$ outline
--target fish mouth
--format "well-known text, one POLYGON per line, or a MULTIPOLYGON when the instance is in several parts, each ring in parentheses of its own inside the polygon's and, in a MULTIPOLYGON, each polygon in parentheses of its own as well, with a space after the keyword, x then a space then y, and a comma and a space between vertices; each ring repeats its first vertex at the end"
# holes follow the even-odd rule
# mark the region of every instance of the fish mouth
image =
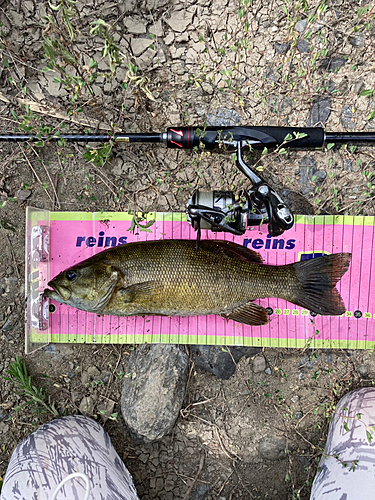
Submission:
POLYGON ((52 288, 52 290, 48 289, 44 289, 44 295, 49 298, 58 302, 66 302, 71 296, 71 292, 66 288, 62 286, 59 286, 51 282, 50 281, 47 285, 52 288))

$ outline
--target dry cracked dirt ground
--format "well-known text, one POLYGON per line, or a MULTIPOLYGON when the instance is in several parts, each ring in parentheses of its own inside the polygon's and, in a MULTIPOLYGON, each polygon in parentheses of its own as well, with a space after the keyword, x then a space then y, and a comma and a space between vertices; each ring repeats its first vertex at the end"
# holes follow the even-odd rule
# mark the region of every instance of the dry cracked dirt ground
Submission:
MULTIPOLYGON (((21 132, 44 133, 98 131, 161 132, 171 125, 236 124, 304 126, 322 124, 330 131, 375 130, 374 77, 374 2, 365 0, 228 0, 123 0, 119 1, 77 0, 0 0, 0 124, 2 133, 21 132)), ((102 421, 103 411, 110 409, 112 418, 103 422, 116 448, 133 475, 141 500, 202 499, 307 498, 323 446, 329 418, 339 397, 352 388, 371 384, 375 373, 375 361, 372 351, 338 351, 265 349, 261 358, 240 361, 235 375, 226 381, 192 368, 184 404, 173 433, 153 445, 134 445, 126 434, 119 407, 122 380, 131 346, 52 345, 26 357, 26 363, 37 387, 44 387, 61 412, 78 413, 84 401, 90 401, 88 413, 102 421)), ((195 188, 210 190, 249 187, 230 156, 170 150, 157 146, 115 144, 101 150, 98 145, 54 144, 47 147, 2 142, 0 169, 0 313, 1 342, 0 374, 4 375, 8 365, 24 352, 24 253, 25 209, 27 205, 54 210, 100 211, 181 211, 195 188)), ((334 147, 316 151, 289 151, 283 155, 270 154, 262 159, 263 176, 286 197, 295 213, 374 214, 374 151, 369 147, 345 148, 334 147)), ((30 409, 14 410, 25 398, 16 394, 14 383, 0 379, 0 475, 4 475, 13 447, 26 435, 52 416, 34 414, 30 409)))

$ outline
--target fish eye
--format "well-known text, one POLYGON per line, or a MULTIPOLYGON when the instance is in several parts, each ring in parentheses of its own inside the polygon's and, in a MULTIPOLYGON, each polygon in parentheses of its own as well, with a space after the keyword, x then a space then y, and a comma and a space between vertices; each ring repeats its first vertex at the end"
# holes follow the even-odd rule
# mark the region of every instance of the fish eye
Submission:
POLYGON ((65 274, 67 280, 72 281, 76 279, 78 275, 78 273, 76 271, 72 270, 68 270, 65 274))

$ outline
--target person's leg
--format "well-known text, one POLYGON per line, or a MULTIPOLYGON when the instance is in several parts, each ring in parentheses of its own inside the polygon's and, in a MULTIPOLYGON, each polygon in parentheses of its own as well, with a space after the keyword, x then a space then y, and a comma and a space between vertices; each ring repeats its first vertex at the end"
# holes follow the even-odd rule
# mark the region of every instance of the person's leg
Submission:
MULTIPOLYGON (((50 500, 59 483, 72 473, 79 472, 87 475, 91 489, 90 500, 139 500, 130 474, 114 449, 107 433, 100 424, 89 418, 82 416, 70 416, 54 420, 40 427, 21 442, 13 452, 4 480, 1 496, 1 500, 21 500, 26 499, 50 500)), ((58 495, 57 499, 81 500, 85 498, 85 481, 81 478, 72 478, 64 485, 58 495)))
POLYGON ((318 472, 313 483, 310 500, 368 500, 375 497, 375 433, 372 429, 375 424, 375 388, 364 388, 350 392, 344 396, 338 404, 333 418, 330 425, 324 454, 320 462, 318 472))

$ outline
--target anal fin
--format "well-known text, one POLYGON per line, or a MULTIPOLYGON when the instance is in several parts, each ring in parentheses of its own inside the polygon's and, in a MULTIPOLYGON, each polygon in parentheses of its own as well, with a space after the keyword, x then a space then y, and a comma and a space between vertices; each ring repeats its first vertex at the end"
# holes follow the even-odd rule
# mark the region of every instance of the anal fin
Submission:
POLYGON ((252 302, 248 302, 232 311, 231 313, 221 315, 224 317, 244 324, 256 326, 263 325, 267 324, 269 321, 269 317, 265 308, 259 305, 252 302))

